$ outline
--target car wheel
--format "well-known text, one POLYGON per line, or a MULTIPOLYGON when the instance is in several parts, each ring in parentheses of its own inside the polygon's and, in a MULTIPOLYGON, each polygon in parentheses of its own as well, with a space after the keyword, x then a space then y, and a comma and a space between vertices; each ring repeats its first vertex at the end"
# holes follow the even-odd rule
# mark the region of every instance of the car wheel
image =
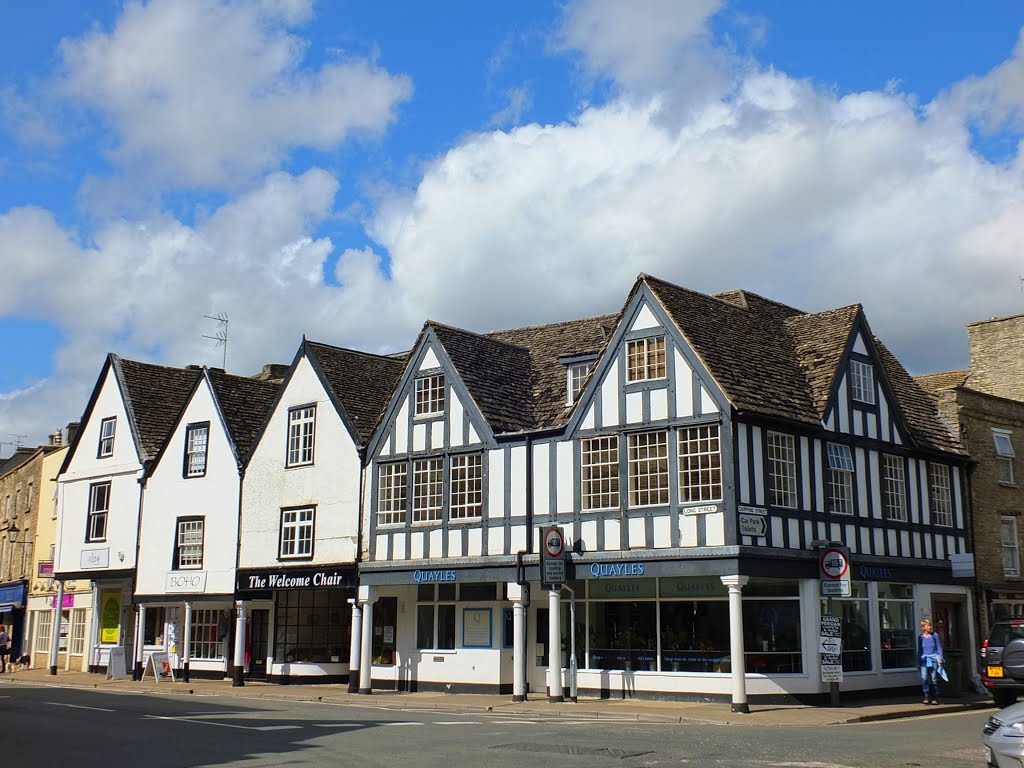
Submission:
POLYGON ((994 702, 998 708, 1002 709, 1014 704, 1017 698, 1017 693, 1012 690, 995 690, 993 693, 993 698, 994 702))

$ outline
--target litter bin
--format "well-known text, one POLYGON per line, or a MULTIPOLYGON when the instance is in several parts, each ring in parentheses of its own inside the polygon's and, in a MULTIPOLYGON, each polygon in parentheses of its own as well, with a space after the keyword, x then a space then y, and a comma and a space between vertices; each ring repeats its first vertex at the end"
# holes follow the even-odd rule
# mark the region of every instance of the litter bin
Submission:
POLYGON ((945 698, 957 698, 961 696, 964 689, 962 675, 963 667, 962 660, 959 653, 955 655, 946 654, 945 659, 945 669, 949 681, 944 680, 940 677, 938 681, 938 685, 940 697, 945 698))

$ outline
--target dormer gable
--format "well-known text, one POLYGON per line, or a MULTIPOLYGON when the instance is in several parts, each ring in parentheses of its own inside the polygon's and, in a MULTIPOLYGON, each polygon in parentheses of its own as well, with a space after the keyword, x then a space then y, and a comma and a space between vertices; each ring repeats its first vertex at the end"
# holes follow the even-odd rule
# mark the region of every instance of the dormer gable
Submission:
MULTIPOLYGON (((424 326, 393 391, 376 430, 367 445, 367 456, 385 456, 433 448, 480 444, 493 445, 495 432, 506 426, 508 416, 499 411, 491 414, 492 420, 498 423, 494 429, 477 403, 476 395, 488 403, 497 402, 493 391, 494 377, 502 375, 486 365, 489 358, 493 360, 496 368, 501 369, 500 356, 514 349, 512 345, 428 321, 424 326), (489 356, 500 346, 502 351, 489 356), (468 382, 462 375, 468 372, 468 382)), ((515 386, 516 382, 510 380, 504 387, 515 386)))

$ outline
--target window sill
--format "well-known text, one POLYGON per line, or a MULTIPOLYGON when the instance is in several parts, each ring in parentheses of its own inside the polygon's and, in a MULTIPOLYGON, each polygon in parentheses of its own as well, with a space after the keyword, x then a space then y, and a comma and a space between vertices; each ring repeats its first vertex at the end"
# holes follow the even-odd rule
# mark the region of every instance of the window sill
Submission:
POLYGON ((304 462, 306 463, 285 464, 284 469, 287 470, 300 469, 315 466, 314 462, 304 462))
POLYGON ((458 649, 439 649, 421 648, 417 648, 416 651, 422 654, 437 655, 443 655, 452 656, 457 655, 458 649))
POLYGON ((295 562, 308 562, 313 560, 315 556, 311 555, 291 556, 278 556, 278 562, 284 563, 295 562))
POLYGON ((450 519, 448 524, 455 526, 479 524, 482 520, 482 516, 478 515, 473 517, 450 519))
POLYGON ((417 521, 412 522, 410 527, 416 528, 440 527, 442 523, 442 519, 437 520, 417 521))
POLYGON ((1011 481, 1003 481, 1001 480, 997 482, 1000 487, 1013 488, 1018 488, 1018 483, 1011 481))
POLYGON ((444 411, 435 412, 416 414, 413 417, 414 421, 426 421, 441 420, 444 416, 444 411))

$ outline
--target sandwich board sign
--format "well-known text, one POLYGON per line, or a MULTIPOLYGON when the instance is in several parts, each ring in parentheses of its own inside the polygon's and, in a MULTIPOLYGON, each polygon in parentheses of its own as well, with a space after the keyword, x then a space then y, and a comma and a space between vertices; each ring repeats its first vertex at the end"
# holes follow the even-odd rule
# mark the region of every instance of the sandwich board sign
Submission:
POLYGON ((541 530, 541 581, 553 588, 564 584, 566 580, 565 545, 564 534, 562 528, 558 526, 551 526, 541 530))
POLYGON ((117 646, 110 649, 107 666, 106 679, 121 680, 126 679, 127 675, 126 670, 125 652, 123 647, 117 646))
POLYGON ((154 652, 149 657, 146 668, 143 673, 142 679, 145 678, 146 673, 152 671, 157 684, 162 680, 170 679, 171 683, 175 681, 173 669, 169 661, 167 652, 154 652))

